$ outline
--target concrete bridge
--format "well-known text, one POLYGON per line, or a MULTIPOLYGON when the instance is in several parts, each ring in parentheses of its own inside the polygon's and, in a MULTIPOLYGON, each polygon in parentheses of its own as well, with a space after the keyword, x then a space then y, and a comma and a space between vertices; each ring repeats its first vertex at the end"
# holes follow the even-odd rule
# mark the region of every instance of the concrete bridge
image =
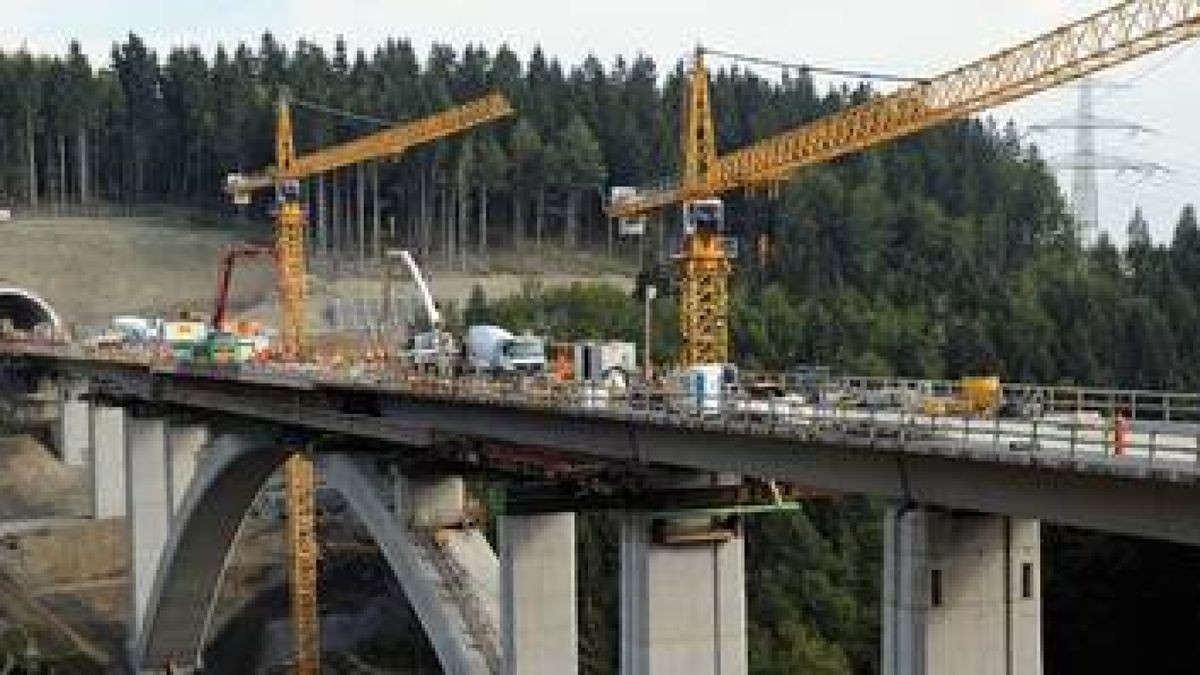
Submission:
MULTIPOLYGON (((596 390, 546 391, 515 383, 298 375, 282 370, 188 371, 86 356, 71 348, 8 344, 0 353, 6 383, 46 390, 48 380, 61 392, 59 426, 63 457, 91 465, 97 517, 128 517, 134 556, 130 657, 143 670, 197 665, 212 600, 232 540, 255 493, 284 457, 285 437, 337 438, 321 452, 324 479, 343 492, 376 539, 412 602, 447 672, 576 673, 574 517, 567 507, 502 517, 498 557, 468 522, 453 461, 487 461, 490 452, 549 453, 559 461, 588 461, 636 476, 648 490, 699 489, 749 479, 787 481, 823 490, 875 495, 891 500, 885 546, 883 665, 886 673, 1041 673, 1039 520, 1193 544, 1200 543, 1196 402, 1190 397, 1140 392, 1140 411, 1123 446, 1115 446, 1106 421, 1083 421, 1096 392, 1078 391, 1076 416, 1030 420, 937 418, 891 409, 849 409, 802 405, 764 408, 749 401, 722 401, 716 410, 664 400, 660 394, 634 390, 599 401, 596 390), (440 473, 405 474, 415 461, 443 467, 440 473)), ((746 669, 742 542, 738 533, 684 545, 658 537, 661 520, 645 510, 626 510, 621 533, 621 661, 623 673, 743 673, 746 669)))

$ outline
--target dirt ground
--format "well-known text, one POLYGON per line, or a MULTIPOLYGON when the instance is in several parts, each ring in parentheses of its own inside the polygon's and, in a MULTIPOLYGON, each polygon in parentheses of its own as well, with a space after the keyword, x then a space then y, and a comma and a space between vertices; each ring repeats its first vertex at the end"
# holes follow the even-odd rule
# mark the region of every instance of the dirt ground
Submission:
MULTIPOLYGON (((217 263, 222 247, 236 241, 268 237, 269 231, 207 227, 190 222, 135 218, 111 220, 73 219, 28 220, 0 223, 0 280, 34 291, 51 303, 70 324, 104 324, 113 313, 161 313, 174 309, 209 310, 216 285, 217 263)), ((237 272, 234 295, 244 302, 260 296, 272 286, 270 269, 262 266, 250 266, 237 272)))
MULTIPOLYGON (((113 314, 128 313, 167 316, 184 309, 209 313, 215 296, 219 258, 224 247, 237 241, 270 240, 269 228, 218 226, 182 216, 176 219, 154 218, 95 219, 73 218, 0 222, 0 281, 22 287, 43 296, 70 324, 80 326, 106 325, 113 314)), ((522 260, 513 253, 497 252, 489 273, 479 274, 446 271, 433 260, 425 273, 432 278, 432 291, 442 304, 452 302, 461 307, 477 283, 490 299, 516 294, 525 282, 534 278, 546 287, 585 281, 603 281, 624 288, 632 288, 630 264, 548 249, 541 254, 531 253, 522 260)), ((272 323, 276 314, 274 284, 271 267, 256 261, 238 265, 231 290, 231 306, 236 314, 252 314, 257 318, 272 323)), ((313 308, 322 306, 328 297, 378 297, 382 273, 376 269, 359 276, 339 275, 338 280, 311 278, 313 308)))

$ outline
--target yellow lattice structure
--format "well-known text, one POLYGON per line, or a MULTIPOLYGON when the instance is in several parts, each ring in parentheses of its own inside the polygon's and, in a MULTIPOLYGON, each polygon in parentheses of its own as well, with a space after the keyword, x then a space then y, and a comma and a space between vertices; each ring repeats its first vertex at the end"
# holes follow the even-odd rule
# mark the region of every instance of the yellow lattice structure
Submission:
POLYGON ((316 535, 315 484, 315 471, 312 457, 306 451, 297 451, 290 456, 284 467, 287 492, 287 526, 290 557, 290 573, 291 595, 296 654, 295 675, 317 675, 320 667, 320 648, 317 597, 317 567, 319 554, 316 535))
MULTIPOLYGON (((938 124, 1019 99, 1195 37, 1200 33, 1200 0, 1127 0, 1012 48, 728 154, 716 158, 708 81, 700 49, 685 94, 682 124, 682 171, 675 188, 641 190, 614 203, 608 213, 615 218, 634 219, 671 204, 708 199, 735 189, 750 188, 779 181, 790 172, 918 132, 938 124)), ((728 260, 718 263, 715 243, 689 234, 681 252, 681 317, 683 365, 728 362, 728 260)), ((762 249, 769 253, 769 241, 762 249)))
POLYGON ((723 237, 715 233, 703 232, 687 236, 679 258, 680 270, 680 288, 681 362, 686 365, 709 363, 727 363, 729 358, 728 292, 731 263, 725 250, 723 237))
MULTIPOLYGON (((679 253, 681 356, 682 365, 728 362, 728 292, 731 267, 719 232, 693 231, 688 234, 679 253)), ((702 50, 697 50, 694 65, 684 89, 681 126, 682 182, 688 185, 703 185, 709 181, 717 159, 714 127, 708 77, 702 50)))
POLYGON ((682 180, 684 184, 700 186, 707 184, 717 160, 714 125, 711 104, 709 82, 702 50, 697 49, 693 69, 689 75, 688 84, 684 89, 684 100, 682 106, 681 142, 682 162, 682 180))
POLYGON ((276 249, 278 257, 278 281, 280 296, 281 319, 280 332, 280 349, 283 359, 290 361, 301 361, 307 356, 305 333, 307 284, 306 279, 305 244, 306 219, 299 203, 292 201, 286 201, 279 205, 280 212, 277 217, 277 236, 276 249))

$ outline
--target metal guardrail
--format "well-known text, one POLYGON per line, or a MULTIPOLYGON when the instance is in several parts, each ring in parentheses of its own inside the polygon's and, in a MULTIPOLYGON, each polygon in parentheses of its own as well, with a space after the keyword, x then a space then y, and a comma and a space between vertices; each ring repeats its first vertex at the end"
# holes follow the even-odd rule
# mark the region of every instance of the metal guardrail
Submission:
POLYGON ((227 367, 171 366, 144 354, 85 354, 76 346, 7 345, 0 351, 87 362, 145 366, 156 373, 202 373, 235 381, 300 386, 348 386, 472 403, 701 429, 714 432, 760 435, 881 450, 924 452, 993 458, 1001 455, 1048 462, 1104 462, 1151 471, 1158 469, 1200 475, 1200 394, 1014 384, 1002 386, 1002 401, 1037 401, 1024 415, 1005 413, 941 415, 920 410, 925 397, 956 397, 962 392, 958 382, 894 378, 838 377, 815 383, 769 374, 746 377, 748 381, 778 383, 772 395, 764 397, 761 389, 733 386, 709 397, 669 384, 636 382, 621 388, 575 382, 561 383, 542 378, 498 378, 473 375, 441 377, 380 365, 345 368, 300 367, 269 363, 227 367))

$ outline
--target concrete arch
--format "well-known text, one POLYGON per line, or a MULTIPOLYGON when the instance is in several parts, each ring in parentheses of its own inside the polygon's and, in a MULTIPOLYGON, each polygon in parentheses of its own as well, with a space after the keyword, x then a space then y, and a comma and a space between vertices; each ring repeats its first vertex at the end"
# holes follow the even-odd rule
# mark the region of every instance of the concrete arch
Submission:
MULTIPOLYGON (((218 437, 193 479, 161 555, 151 595, 139 633, 131 639, 132 660, 142 669, 199 664, 221 578, 241 524, 262 484, 287 457, 275 441, 231 435, 218 437)), ((339 454, 321 455, 322 478, 341 493, 378 543, 424 627, 446 673, 491 673, 477 636, 472 636, 459 608, 445 596, 446 581, 439 578, 437 568, 422 558, 420 548, 391 510, 377 472, 359 459, 339 454)))
POLYGON ((447 531, 442 551, 434 551, 418 542, 384 498, 388 490, 366 456, 330 452, 320 457, 321 476, 328 485, 341 493, 379 546, 414 609, 445 672, 457 675, 494 673, 499 663, 499 640, 496 628, 499 610, 499 563, 487 540, 475 529, 447 531), (446 579, 447 572, 433 560, 434 556, 449 557, 466 578, 446 579), (472 602, 456 602, 456 590, 470 594, 472 602))
POLYGON ((0 283, 0 319, 10 319, 16 329, 29 330, 40 324, 50 324, 58 333, 65 329, 60 316, 49 303, 37 295, 25 289, 0 283))

